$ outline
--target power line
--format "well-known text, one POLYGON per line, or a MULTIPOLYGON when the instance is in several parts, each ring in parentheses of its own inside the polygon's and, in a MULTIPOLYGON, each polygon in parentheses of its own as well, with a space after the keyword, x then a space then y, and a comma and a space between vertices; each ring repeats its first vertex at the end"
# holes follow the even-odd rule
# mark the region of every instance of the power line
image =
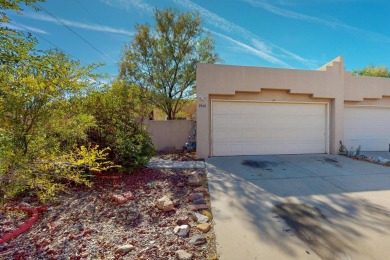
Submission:
POLYGON ((99 22, 94 15, 90 14, 92 13, 90 12, 89 11, 81 2, 82 1, 76 0, 77 2, 86 12, 87 14, 88 12, 89 16, 91 16, 95 21, 96 22, 99 24, 100 24, 99 22))
POLYGON ((12 23, 14 23, 21 28, 22 28, 28 31, 32 34, 33 34, 52 45, 53 46, 57 49, 58 49, 67 54, 75 59, 82 61, 78 58, 62 49, 46 38, 42 36, 37 33, 35 33, 27 27, 22 24, 17 22, 13 20, 12 23))
MULTIPOLYGON (((96 18, 97 17, 93 15, 83 3, 82 5, 82 1, 78 0, 75 1, 82 7, 82 8, 98 25, 102 25, 102 23, 96 18)), ((112 40, 117 41, 117 40, 113 38, 115 37, 112 37, 112 35, 106 32, 104 33, 109 36, 112 40)))
POLYGON ((111 62, 115 64, 116 63, 112 58, 108 56, 104 53, 98 49, 91 43, 81 35, 65 24, 62 20, 58 18, 50 12, 41 6, 42 5, 37 4, 38 7, 43 10, 48 14, 59 22, 65 27, 81 39, 92 48, 103 56, 107 59, 111 61, 111 62))
MULTIPOLYGON (((89 65, 87 62, 83 61, 75 56, 59 47, 55 44, 46 38, 41 35, 37 33, 35 33, 30 29, 22 24, 17 22, 13 20, 12 23, 14 23, 21 28, 22 28, 30 32, 30 33, 35 35, 39 38, 47 42, 57 49, 68 55, 73 58, 77 60, 78 60, 85 65, 89 65)), ((102 74, 106 74, 105 73, 101 71, 97 68, 95 68, 95 70, 102 74)), ((108 77, 112 78, 115 77, 111 75, 108 77)))
MULTIPOLYGON (((83 1, 77 0, 76 1, 84 10, 98 25, 102 25, 103 23, 100 22, 93 13, 94 12, 90 12, 86 6, 81 2, 83 1)), ((118 43, 117 39, 114 38, 110 33, 106 32, 104 33, 114 41, 118 43)), ((117 65, 118 63, 119 62, 114 63, 117 65)))

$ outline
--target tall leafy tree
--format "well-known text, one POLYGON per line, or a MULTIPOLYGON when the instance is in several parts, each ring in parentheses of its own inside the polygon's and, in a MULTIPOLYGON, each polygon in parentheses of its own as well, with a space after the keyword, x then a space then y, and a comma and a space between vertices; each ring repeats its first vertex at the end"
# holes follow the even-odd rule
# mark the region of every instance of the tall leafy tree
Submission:
POLYGON ((0 22, 8 22, 9 20, 9 18, 5 11, 8 10, 12 10, 17 12, 21 12, 22 11, 21 4, 33 6, 36 10, 37 9, 35 5, 34 7, 34 3, 41 2, 45 2, 45 0, 0 0, 0 22))
POLYGON ((205 32, 202 26, 202 21, 198 13, 182 13, 173 9, 166 9, 164 10, 154 10, 154 17, 155 23, 154 28, 147 24, 136 26, 136 33, 130 43, 125 46, 120 64, 120 78, 132 85, 137 85, 143 90, 143 94, 147 101, 164 112, 169 120, 174 119, 176 115, 194 92, 196 75, 196 64, 201 63, 214 63, 218 61, 219 57, 214 51, 214 42, 208 33, 205 32))
POLYGON ((383 77, 390 78, 390 72, 389 72, 387 67, 385 66, 378 66, 376 67, 372 65, 368 66, 367 66, 362 69, 357 69, 353 71, 353 75, 360 76, 383 77))
POLYGON ((35 48, 37 42, 35 38, 20 32, 0 28, 0 166, 0 200, 11 197, 25 190, 29 190, 43 199, 53 196, 56 191, 64 189, 64 180, 70 180, 76 182, 87 183, 82 176, 84 170, 78 166, 89 167, 99 166, 98 160, 104 159, 105 154, 96 149, 73 148, 74 146, 87 137, 86 130, 96 124, 93 116, 79 111, 80 98, 84 95, 97 75, 92 72, 97 65, 83 66, 77 61, 71 59, 63 53, 55 50, 42 51, 35 48))
MULTIPOLYGON (((86 169, 101 169, 106 163, 106 152, 95 147, 88 148, 79 145, 87 137, 86 130, 95 125, 95 120, 92 115, 80 112, 80 100, 87 92, 98 75, 92 73, 97 65, 81 66, 80 62, 72 60, 62 52, 55 50, 40 50, 36 49, 37 40, 29 34, 8 29, 2 25, 0 29, 0 204, 23 191, 27 191, 43 200, 53 197, 57 191, 66 189, 65 181, 89 184, 88 180, 83 177, 86 169)), ((5 11, 11 10, 21 13, 23 5, 32 5, 43 0, 0 0, 0 23, 7 23, 10 19, 5 11)))

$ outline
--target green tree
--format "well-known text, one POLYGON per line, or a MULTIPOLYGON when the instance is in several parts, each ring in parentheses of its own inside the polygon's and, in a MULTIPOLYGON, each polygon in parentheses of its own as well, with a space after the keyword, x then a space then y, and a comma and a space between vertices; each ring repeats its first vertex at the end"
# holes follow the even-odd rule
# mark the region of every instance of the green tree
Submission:
POLYGON ((155 26, 153 28, 148 25, 138 25, 136 28, 137 32, 130 43, 124 47, 122 58, 120 64, 120 78, 124 80, 131 85, 133 84, 142 87, 142 94, 151 104, 160 109, 167 115, 168 119, 175 119, 175 117, 185 103, 194 92, 196 75, 196 64, 201 63, 214 63, 219 60, 218 56, 214 51, 214 40, 202 29, 202 21, 198 13, 180 13, 179 11, 171 9, 154 11, 155 26))
POLYGON ((85 113, 80 113, 80 100, 85 94, 98 75, 91 73, 97 65, 81 66, 79 62, 71 60, 68 56, 61 52, 52 50, 44 51, 37 50, 35 46, 37 42, 34 37, 0 27, 0 177, 0 199, 11 198, 21 192, 28 190, 39 196, 43 200, 52 197, 57 191, 66 189, 64 180, 80 183, 89 184, 83 176, 86 168, 103 168, 105 163, 106 152, 93 147, 88 148, 76 146, 86 139, 86 130, 95 125, 95 121, 92 115, 85 113))
POLYGON ((365 67, 362 69, 357 69, 353 70, 353 75, 360 76, 382 77, 384 77, 389 78, 390 76, 390 72, 389 72, 387 67, 385 66, 378 66, 376 67, 372 65, 365 67))
POLYGON ((0 0, 0 22, 8 22, 9 20, 9 18, 5 12, 7 10, 11 10, 15 11, 19 13, 22 11, 21 5, 23 2, 23 4, 32 6, 36 9, 38 8, 32 4, 39 2, 45 2, 45 0, 0 0))

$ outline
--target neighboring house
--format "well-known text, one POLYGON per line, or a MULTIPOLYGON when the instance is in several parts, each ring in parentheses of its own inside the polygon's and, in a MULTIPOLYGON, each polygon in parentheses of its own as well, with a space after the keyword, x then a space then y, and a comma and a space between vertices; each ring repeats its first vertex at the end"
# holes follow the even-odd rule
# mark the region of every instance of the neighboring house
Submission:
POLYGON ((390 142, 390 79, 355 76, 345 70, 342 56, 334 60, 316 71, 220 65, 212 64, 199 64, 197 70, 197 158, 213 156, 243 155, 286 154, 327 153, 338 154, 341 140, 348 148, 361 146, 361 151, 388 151, 390 142))
MULTIPOLYGON (((192 120, 195 118, 196 110, 196 101, 194 100, 190 100, 184 105, 178 113, 177 115, 177 119, 181 119, 192 120)), ((152 113, 151 114, 150 119, 153 120, 166 120, 167 118, 166 114, 161 110, 157 108, 154 108, 152 113)))

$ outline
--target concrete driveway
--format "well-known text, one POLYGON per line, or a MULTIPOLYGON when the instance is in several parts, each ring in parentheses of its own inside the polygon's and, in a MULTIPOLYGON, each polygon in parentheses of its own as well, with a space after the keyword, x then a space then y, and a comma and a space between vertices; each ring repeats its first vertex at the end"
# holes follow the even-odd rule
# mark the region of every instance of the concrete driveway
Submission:
POLYGON ((386 167, 335 155, 312 154, 304 155, 253 156, 215 157, 206 160, 209 182, 209 186, 217 240, 217 248, 221 259, 390 259, 390 167, 386 167))

